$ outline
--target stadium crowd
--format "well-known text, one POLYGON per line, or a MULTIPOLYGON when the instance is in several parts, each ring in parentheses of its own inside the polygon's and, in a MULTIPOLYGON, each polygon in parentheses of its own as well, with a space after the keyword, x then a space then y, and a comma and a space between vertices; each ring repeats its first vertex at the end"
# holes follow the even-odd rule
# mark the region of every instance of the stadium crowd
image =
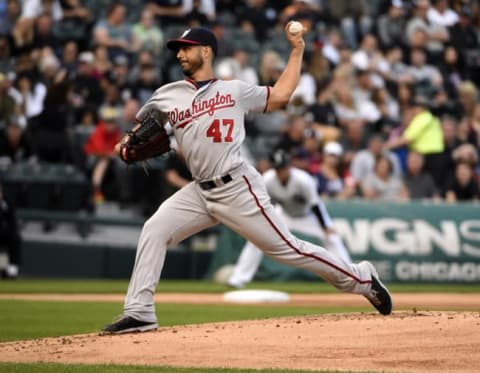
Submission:
MULTIPOLYGON (((221 79, 241 79, 256 84, 272 85, 284 67, 289 48, 283 33, 284 24, 292 19, 300 20, 306 29, 306 54, 300 83, 290 103, 282 112, 248 115, 245 153, 261 171, 269 167, 269 155, 274 148, 283 148, 291 153, 294 165, 310 172, 318 181, 318 191, 322 196, 341 199, 360 197, 375 200, 442 199, 454 201, 479 199, 480 104, 478 91, 480 82, 480 6, 477 0, 305 0, 301 1, 233 0, 122 1, 64 0, 0 0, 0 165, 5 175, 21 163, 45 162, 71 165, 81 170, 92 182, 92 200, 98 204, 104 199, 106 184, 115 192, 111 196, 127 203, 132 198, 124 180, 137 177, 113 155, 114 144, 133 123, 138 109, 161 84, 183 78, 174 55, 163 47, 166 40, 179 35, 186 27, 201 26, 211 27, 219 42, 215 73, 221 79)), ((188 170, 182 169, 181 154, 168 161, 165 173, 171 192, 189 179, 188 170)))

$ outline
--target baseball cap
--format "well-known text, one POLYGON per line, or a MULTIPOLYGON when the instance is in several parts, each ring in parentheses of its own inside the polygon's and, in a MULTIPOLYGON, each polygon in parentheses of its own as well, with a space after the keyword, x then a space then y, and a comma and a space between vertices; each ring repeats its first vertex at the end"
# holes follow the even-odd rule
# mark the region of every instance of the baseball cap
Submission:
POLYGON ((115 57, 113 63, 114 61, 114 65, 127 66, 128 66, 128 59, 126 55, 120 54, 115 57))
POLYGON ((392 0, 391 5, 392 6, 398 8, 403 8, 403 4, 402 0, 392 0))
POLYGON ((330 142, 328 142, 324 147, 324 153, 330 155, 341 156, 343 152, 343 148, 338 142, 332 141, 330 142))
POLYGON ((462 7, 459 13, 461 17, 462 16, 469 18, 473 16, 472 9, 468 6, 462 6, 462 7))
POLYGON ((277 149, 271 156, 271 161, 272 167, 276 169, 283 168, 289 165, 290 163, 290 156, 286 151, 282 149, 277 149))
POLYGON ((117 120, 120 116, 119 110, 116 108, 112 106, 105 106, 100 109, 100 116, 104 121, 108 121, 108 122, 117 120))
POLYGON ((80 53, 79 58, 79 62, 87 63, 90 64, 94 62, 95 58, 93 53, 89 51, 85 51, 85 52, 80 53))
POLYGON ((211 47, 215 55, 217 54, 217 41, 215 36, 209 29, 202 27, 198 27, 196 28, 191 28, 187 30, 182 34, 180 38, 176 39, 169 40, 166 45, 168 49, 175 51, 186 45, 205 45, 211 47))

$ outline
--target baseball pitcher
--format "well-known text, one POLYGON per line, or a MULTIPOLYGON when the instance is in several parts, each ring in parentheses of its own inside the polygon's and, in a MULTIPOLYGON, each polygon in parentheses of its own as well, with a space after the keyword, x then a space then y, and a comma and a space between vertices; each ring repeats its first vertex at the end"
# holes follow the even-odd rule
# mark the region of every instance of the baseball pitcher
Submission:
MULTIPOLYGON (((220 223, 224 224, 256 245, 266 254, 281 262, 311 271, 342 291, 364 295, 381 314, 389 314, 393 306, 387 288, 379 281, 377 272, 371 263, 349 264, 321 247, 298 239, 290 233, 285 224, 277 215, 271 203, 261 175, 240 156, 240 146, 245 137, 244 116, 248 111, 272 111, 285 106, 299 81, 304 50, 303 32, 288 32, 289 23, 286 27, 286 38, 292 47, 287 66, 273 87, 257 86, 236 80, 225 81, 214 79, 213 63, 217 48, 216 38, 210 30, 203 28, 192 28, 185 31, 180 38, 168 41, 166 46, 175 52, 186 79, 167 84, 159 88, 137 114, 138 125, 117 145, 116 150, 124 161, 128 163, 143 159, 139 154, 145 154, 146 144, 164 144, 163 136, 155 134, 156 128, 163 128, 163 112, 173 129, 173 134, 194 180, 166 200, 144 224, 138 245, 134 267, 125 301, 123 316, 103 329, 104 334, 109 334, 152 330, 158 327, 154 304, 154 294, 163 266, 167 248, 202 230, 220 223)), ((152 154, 161 153, 155 149, 152 154)))

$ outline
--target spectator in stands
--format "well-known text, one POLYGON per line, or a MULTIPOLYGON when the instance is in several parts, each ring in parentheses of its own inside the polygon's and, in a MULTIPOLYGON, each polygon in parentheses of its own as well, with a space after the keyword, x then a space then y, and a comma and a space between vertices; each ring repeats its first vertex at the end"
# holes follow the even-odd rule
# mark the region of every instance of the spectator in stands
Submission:
POLYGON ((277 11, 265 0, 248 0, 244 9, 238 18, 239 27, 248 32, 253 32, 257 41, 263 42, 267 39, 269 30, 272 29, 277 22, 278 16, 277 11))
POLYGON ((412 105, 408 113, 408 118, 412 118, 408 123, 401 137, 395 140, 390 141, 387 145, 388 148, 393 149, 407 145, 409 149, 421 153, 425 159, 425 171, 429 173, 435 181, 436 185, 442 186, 445 181, 446 175, 446 165, 442 163, 444 147, 443 134, 440 122, 428 109, 428 101, 427 97, 417 96, 412 100, 412 105))
POLYGON ((443 84, 442 77, 437 67, 427 64, 427 57, 425 51, 419 48, 414 48, 410 54, 410 62, 411 64, 407 71, 410 78, 409 83, 414 84, 416 89, 415 90, 417 94, 421 94, 428 95, 432 93, 434 88, 441 88, 442 84, 443 84))
POLYGON ((192 181, 192 176, 186 166, 184 157, 182 153, 177 151, 167 159, 167 163, 165 167, 165 179, 167 183, 164 193, 165 198, 167 198, 178 190, 192 181))
POLYGON ((142 64, 140 67, 139 78, 134 84, 132 90, 132 97, 134 98, 142 105, 151 97, 156 89, 160 86, 161 82, 158 78, 155 73, 154 64, 142 64))
POLYGON ((113 162, 117 159, 114 155, 114 150, 115 144, 121 139, 121 132, 118 123, 120 114, 116 108, 112 107, 104 107, 100 113, 100 120, 84 147, 85 153, 89 156, 92 169, 92 182, 94 194, 94 202, 97 204, 104 202, 104 196, 102 188, 108 168, 112 166, 113 162))
POLYGON ((229 35, 223 22, 219 19, 211 22, 208 26, 215 36, 217 40, 217 51, 216 58, 228 57, 232 56, 234 49, 234 42, 233 38, 229 35))
POLYGON ((428 9, 427 14, 427 18, 430 23, 435 24, 442 25, 440 26, 450 27, 454 25, 459 21, 459 17, 457 13, 453 10, 449 8, 448 0, 432 0, 432 6, 428 9))
POLYGON ((476 105, 478 98, 478 89, 472 81, 464 81, 459 84, 458 89, 458 95, 459 101, 461 108, 461 112, 460 114, 464 117, 468 119, 472 118, 474 114, 476 105))
POLYGON ((91 11, 83 4, 81 0, 61 0, 60 4, 62 8, 63 16, 62 20, 58 23, 58 37, 64 41, 72 40, 79 44, 82 49, 87 48, 90 42, 89 35, 92 19, 91 11))
POLYGON ((341 135, 339 140, 344 150, 344 155, 343 157, 346 164, 349 164, 356 153, 366 147, 366 143, 369 136, 368 132, 366 131, 365 126, 363 122, 358 120, 350 121, 344 127, 341 132, 341 135))
POLYGON ((21 18, 27 19, 31 20, 36 18, 43 14, 47 14, 51 16, 54 21, 60 21, 63 17, 63 13, 61 5, 59 0, 22 0, 22 11, 21 18))
POLYGON ((315 102, 316 98, 316 83, 315 79, 309 71, 303 69, 300 78, 299 82, 296 88, 291 97, 290 102, 297 102, 297 106, 311 105, 315 102))
POLYGON ((0 73, 6 74, 10 72, 14 71, 14 59, 12 58, 11 51, 10 43, 8 38, 7 35, 2 35, 0 32, 0 73))
POLYGON ((275 83, 279 77, 285 67, 285 63, 281 57, 278 53, 272 50, 267 50, 262 53, 259 69, 259 80, 261 85, 271 85, 275 83))
POLYGON ((128 80, 130 83, 130 89, 134 88, 134 84, 140 79, 140 73, 143 66, 155 66, 154 71, 156 81, 160 82, 162 78, 161 73, 161 68, 158 64, 158 60, 151 51, 145 50, 139 52, 133 65, 129 70, 127 67, 127 71, 129 71, 128 80))
POLYGON ((289 122, 287 128, 279 142, 274 149, 284 149, 287 153, 292 154, 297 148, 301 148, 305 137, 305 132, 308 127, 308 122, 304 116, 299 115, 290 117, 289 122))
POLYGON ((77 42, 73 41, 69 41, 63 46, 61 62, 62 68, 66 70, 69 78, 74 76, 78 68, 78 46, 77 42))
POLYGON ((185 0, 149 0, 149 6, 151 10, 161 25, 166 26, 177 24, 181 24, 185 22, 185 18, 187 11, 185 5, 185 0))
POLYGON ((344 41, 342 36, 340 32, 335 28, 331 28, 328 32, 326 38, 322 42, 323 44, 321 50, 323 55, 329 62, 332 66, 336 66, 340 61, 340 50, 344 45, 344 41))
POLYGON ((247 82, 251 84, 258 84, 258 75, 256 70, 251 64, 249 60, 250 56, 245 50, 241 49, 235 49, 233 53, 233 59, 238 63, 239 69, 238 73, 236 78, 243 81, 247 82))
POLYGON ((459 21, 449 29, 450 39, 451 45, 455 47, 461 57, 466 59, 467 65, 471 65, 468 60, 468 52, 472 51, 477 51, 480 44, 478 32, 472 22, 473 14, 471 8, 465 6, 461 8, 459 15, 459 21))
POLYGON ((470 120, 470 124, 472 129, 476 135, 477 139, 476 142, 477 146, 480 145, 480 102, 477 102, 474 110, 470 120))
POLYGON ((477 148, 471 144, 467 143, 464 143, 453 150, 452 155, 452 159, 457 163, 465 163, 469 164, 474 169, 478 164, 479 157, 477 148))
POLYGON ((355 76, 354 74, 355 82, 352 90, 352 94, 357 107, 362 116, 368 124, 375 125, 381 118, 381 113, 378 106, 376 106, 372 100, 374 90, 379 87, 383 87, 383 83, 378 84, 378 79, 376 82, 377 75, 372 73, 367 70, 355 70, 355 76))
POLYGON ((32 147, 25 131, 26 125, 26 119, 22 116, 13 116, 7 119, 6 129, 0 130, 0 159, 5 158, 9 164, 23 161, 32 156, 32 147))
POLYGON ((365 125, 369 122, 374 122, 380 118, 380 114, 375 106, 374 108, 371 102, 358 95, 354 96, 351 86, 344 82, 338 82, 335 86, 334 106, 336 115, 339 122, 342 126, 346 126, 350 122, 359 122, 365 125))
POLYGON ((15 100, 15 96, 10 93, 10 83, 7 78, 6 75, 0 72, 0 125, 2 124, 4 125, 8 118, 16 114, 19 114, 20 110, 20 106, 17 106, 17 101, 15 100))
POLYGON ((39 116, 44 111, 44 102, 47 92, 47 87, 41 81, 37 81, 28 74, 22 74, 17 77, 15 86, 22 95, 23 111, 29 122, 29 126, 37 125, 39 116))
POLYGON ((377 27, 379 40, 383 48, 391 48, 397 46, 402 46, 406 44, 405 33, 405 28, 406 22, 404 6, 402 0, 392 0, 388 12, 380 16, 377 21, 377 27))
POLYGON ((59 60, 52 49, 49 47, 45 47, 39 51, 38 56, 38 61, 37 65, 40 72, 42 76, 42 81, 48 88, 53 82, 57 74, 60 70, 61 65, 59 60))
POLYGON ((442 75, 443 86, 448 96, 451 100, 456 100, 458 95, 458 89, 461 83, 466 78, 464 61, 460 59, 457 50, 453 46, 449 46, 445 48, 443 56, 443 60, 439 64, 439 69, 442 75))
POLYGON ((185 2, 185 7, 186 19, 190 27, 197 27, 206 26, 209 21, 213 21, 216 17, 215 16, 216 13, 215 8, 215 2, 211 0, 190 0, 185 2))
POLYGON ((474 200, 476 201, 480 199, 480 191, 478 183, 474 177, 474 172, 472 167, 469 163, 465 162, 460 162, 456 164, 454 179, 450 181, 450 182, 447 188, 446 199, 449 202, 466 201, 470 201, 474 200))
POLYGON ((372 93, 372 102, 378 110, 380 115, 379 120, 375 123, 375 127, 374 132, 385 134, 389 134, 392 128, 397 126, 400 122, 400 117, 399 106, 396 100, 393 98, 385 87, 381 87, 373 90, 372 93))
POLYGON ((73 80, 72 97, 72 105, 76 108, 80 110, 87 106, 90 107, 98 107, 99 103, 103 101, 103 97, 104 95, 100 86, 100 77, 95 68, 95 57, 93 53, 89 51, 80 53, 77 74, 73 80))
POLYGON ((20 18, 16 22, 13 28, 11 36, 12 38, 12 55, 16 56, 25 55, 29 54, 34 47, 33 40, 34 35, 33 28, 33 19, 20 18))
POLYGON ((109 72, 105 76, 117 87, 120 92, 122 99, 130 98, 132 94, 131 92, 132 88, 130 84, 129 68, 129 64, 128 59, 125 55, 119 55, 114 58, 113 63, 109 72))
POLYGON ((367 34, 363 38, 359 49, 355 51, 352 55, 351 61, 354 67, 358 71, 364 71, 377 75, 377 80, 381 80, 381 76, 388 72, 388 63, 378 47, 378 42, 376 36, 372 34, 367 34))
POLYGON ((407 169, 404 177, 404 181, 410 199, 439 199, 440 197, 439 193, 431 176, 423 171, 424 160, 422 155, 414 151, 410 151, 407 158, 407 169))
POLYGON ((134 50, 147 50, 156 55, 160 53, 164 40, 163 32, 155 23, 155 21, 153 13, 149 7, 145 7, 142 11, 140 21, 133 26, 132 31, 134 50))
POLYGON ((333 102, 334 86, 332 81, 326 81, 319 87, 316 102, 308 107, 307 111, 313 118, 313 122, 325 141, 337 140, 339 136, 338 124, 335 110, 333 102))
POLYGON ((20 231, 16 217, 15 208, 12 203, 9 202, 4 195, 1 183, 0 186, 0 247, 7 250, 7 252, 9 259, 9 263, 4 274, 5 278, 14 279, 18 277, 21 263, 21 250, 22 242, 20 234, 20 231))
MULTIPOLYGON (((432 23, 428 20, 427 15, 428 11, 430 8, 430 0, 416 0, 413 11, 413 17, 407 22, 406 33, 408 40, 411 41, 415 33, 419 31, 425 34, 426 40, 426 47, 429 53, 432 57, 436 56, 440 56, 443 50, 444 43, 446 43, 449 39, 448 29, 443 25, 432 23)), ((418 45, 410 45, 413 47, 420 46, 418 45)))
POLYGON ((21 12, 21 6, 19 0, 7 0, 3 2, 6 3, 4 12, 0 16, 0 35, 7 35, 12 33, 15 24, 20 16, 21 12))
POLYGON ((70 107, 70 103, 68 99, 68 94, 70 87, 70 82, 67 78, 66 71, 60 70, 54 76, 48 87, 44 102, 44 108, 38 119, 38 125, 34 128, 30 128, 34 144, 35 153, 39 159, 47 162, 60 163, 71 163, 73 159, 71 144, 69 140, 68 127, 68 119, 70 107))
POLYGON ((369 6, 368 1, 334 0, 329 2, 329 9, 332 15, 338 23, 339 23, 346 42, 350 48, 355 49, 357 48, 359 39, 371 31, 372 21, 369 15, 369 6))
POLYGON ((408 198, 408 192, 401 179, 393 175, 393 166, 388 157, 381 155, 375 159, 374 173, 370 173, 364 177, 361 183, 362 196, 367 199, 383 200, 385 201, 400 200, 408 198))
POLYGON ((383 155, 388 158, 392 166, 392 175, 396 178, 400 178, 402 174, 401 166, 396 155, 389 151, 384 149, 385 142, 380 135, 373 135, 368 140, 368 147, 359 151, 354 155, 350 165, 350 173, 354 181, 356 186, 359 186, 366 175, 373 173, 376 161, 376 159, 383 155))
MULTIPOLYGON (((123 55, 116 56, 114 59, 110 59, 107 47, 102 45, 98 45, 93 49, 92 75, 94 76, 99 80, 104 77, 109 75, 113 67, 113 61, 118 58, 128 59, 123 55)), ((92 52, 89 51, 81 53, 81 57, 88 55, 92 52)), ((88 58, 85 58, 85 61, 88 61, 88 58)))
POLYGON ((129 54, 132 50, 132 40, 131 27, 126 23, 125 19, 127 10, 125 6, 119 3, 114 3, 107 8, 106 19, 100 19, 95 26, 94 33, 94 40, 96 44, 107 47, 110 59, 122 54, 125 55, 129 54))
POLYGON ((329 142, 325 144, 323 151, 323 161, 319 173, 314 175, 317 181, 317 188, 319 195, 326 197, 333 197, 339 199, 343 199, 351 197, 354 193, 354 189, 349 176, 345 174, 346 169, 342 160, 343 148, 338 142, 329 142))
POLYGON ((52 17, 48 13, 44 13, 35 18, 34 25, 34 33, 33 42, 35 49, 40 49, 45 47, 49 47, 55 50, 59 49, 60 45, 60 40, 55 34, 53 28, 53 21, 52 17))

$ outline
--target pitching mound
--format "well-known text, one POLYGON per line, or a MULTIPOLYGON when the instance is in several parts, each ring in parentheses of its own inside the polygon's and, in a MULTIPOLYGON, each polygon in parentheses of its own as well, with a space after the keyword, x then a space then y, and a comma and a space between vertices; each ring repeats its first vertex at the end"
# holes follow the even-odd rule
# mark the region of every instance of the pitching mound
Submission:
POLYGON ((113 336, 83 335, 4 343, 0 344, 0 361, 23 362, 43 362, 160 365, 200 367, 260 368, 323 369, 400 372, 478 372, 480 368, 480 313, 430 312, 398 312, 388 317, 372 314, 350 314, 328 315, 195 325, 162 328, 154 332, 113 336))

